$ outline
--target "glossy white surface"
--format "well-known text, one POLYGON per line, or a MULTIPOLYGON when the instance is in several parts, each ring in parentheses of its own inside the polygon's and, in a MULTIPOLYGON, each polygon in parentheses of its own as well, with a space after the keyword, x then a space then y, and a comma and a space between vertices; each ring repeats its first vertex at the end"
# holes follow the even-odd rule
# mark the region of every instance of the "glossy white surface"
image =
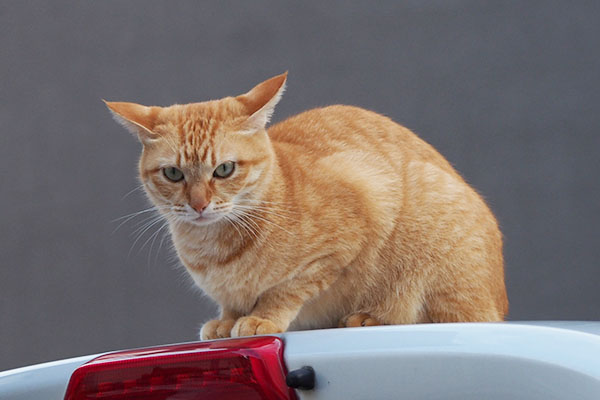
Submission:
POLYGON ((558 327, 513 323, 487 324, 471 324, 431 324, 347 329, 289 333, 284 335, 286 345, 285 360, 289 371, 310 364, 316 371, 316 388, 311 391, 297 391, 301 399, 461 399, 531 399, 600 399, 600 336, 566 328, 571 324, 575 329, 587 324, 586 331, 600 332, 600 323, 557 323, 558 327))
POLYGON ((89 355, 80 357, 34 365, 16 369, 0 372, 0 399, 5 400, 63 400, 68 382, 73 371, 82 364, 98 356, 99 355, 89 355))

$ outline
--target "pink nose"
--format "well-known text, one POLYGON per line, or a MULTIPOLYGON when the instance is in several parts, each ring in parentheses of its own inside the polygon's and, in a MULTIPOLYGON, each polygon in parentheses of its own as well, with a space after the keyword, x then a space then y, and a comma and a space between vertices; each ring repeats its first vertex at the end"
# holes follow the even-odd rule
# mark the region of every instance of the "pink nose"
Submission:
POLYGON ((195 199, 190 202, 190 206, 200 214, 205 210, 209 203, 209 201, 202 199, 195 200, 197 199, 195 199))

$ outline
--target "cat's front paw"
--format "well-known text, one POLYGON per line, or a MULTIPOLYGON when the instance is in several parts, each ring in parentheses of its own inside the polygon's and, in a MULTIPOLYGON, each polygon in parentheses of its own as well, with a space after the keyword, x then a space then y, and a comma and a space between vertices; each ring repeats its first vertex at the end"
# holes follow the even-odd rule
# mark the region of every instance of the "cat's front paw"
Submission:
POLYGON ((205 323, 202 327, 200 332, 200 336, 201 340, 209 340, 223 338, 227 338, 231 337, 231 331, 236 321, 232 319, 228 319, 224 320, 211 320, 205 323))
POLYGON ((283 330, 278 327, 270 320, 252 316, 247 316, 238 319, 231 330, 231 336, 234 337, 258 335, 266 334, 281 333, 283 330))
POLYGON ((340 320, 339 324, 339 328, 350 327, 371 326, 382 325, 378 320, 369 314, 365 313, 354 313, 356 314, 351 314, 340 320))

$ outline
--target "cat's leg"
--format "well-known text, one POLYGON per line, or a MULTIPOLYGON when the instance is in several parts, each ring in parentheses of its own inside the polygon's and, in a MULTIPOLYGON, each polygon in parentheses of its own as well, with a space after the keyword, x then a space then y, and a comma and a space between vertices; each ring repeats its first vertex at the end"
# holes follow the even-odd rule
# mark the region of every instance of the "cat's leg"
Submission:
POLYGON ((262 334, 278 333, 286 331, 290 324, 294 320, 305 303, 327 289, 338 278, 343 262, 329 257, 313 261, 304 271, 293 278, 269 289, 260 296, 254 308, 250 314, 237 320, 231 331, 231 336, 235 337, 262 334))
POLYGON ((448 271, 443 274, 438 274, 435 282, 430 285, 424 298, 426 312, 432 322, 491 322, 502 321, 508 310, 508 303, 504 281, 502 252, 500 235, 495 224, 481 224, 466 237, 454 244, 452 252, 444 256, 443 264, 436 266, 438 271, 448 271), (495 240, 489 239, 495 235, 495 240))
POLYGON ((399 325, 429 322, 423 305, 424 289, 422 284, 408 274, 404 274, 406 278, 411 278, 398 282, 381 282, 380 290, 375 293, 369 293, 364 295, 360 308, 361 312, 352 319, 348 318, 346 326, 369 326, 369 324, 380 325, 399 325), (368 318, 375 320, 377 324, 372 323, 368 318))
POLYGON ((348 315, 340 320, 338 327, 342 328, 345 327, 350 327, 373 326, 382 325, 382 323, 376 318, 372 316, 368 313, 354 313, 349 315, 348 315))
POLYGON ((497 308, 493 302, 489 293, 485 292, 484 288, 468 288, 460 289, 458 287, 450 291, 438 291, 430 296, 427 302, 426 308, 429 319, 433 322, 495 322, 503 320, 503 312, 497 308))
POLYGON ((209 340, 223 338, 229 338, 231 335, 231 331, 236 321, 240 314, 228 309, 223 309, 221 313, 220 319, 210 320, 203 325, 200 332, 200 340, 209 340))

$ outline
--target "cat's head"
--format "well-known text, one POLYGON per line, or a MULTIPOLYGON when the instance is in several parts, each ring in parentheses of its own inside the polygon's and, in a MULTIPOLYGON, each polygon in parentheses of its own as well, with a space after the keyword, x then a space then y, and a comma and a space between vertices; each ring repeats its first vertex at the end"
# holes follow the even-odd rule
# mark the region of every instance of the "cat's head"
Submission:
POLYGON ((116 120, 138 136, 143 148, 139 164, 140 178, 149 197, 163 215, 173 220, 198 225, 207 225, 228 217, 233 218, 236 213, 260 205, 257 201, 268 180, 273 162, 273 152, 265 128, 284 90, 287 72, 263 82, 245 94, 213 101, 166 107, 148 107, 133 103, 115 102, 105 102, 116 120))

